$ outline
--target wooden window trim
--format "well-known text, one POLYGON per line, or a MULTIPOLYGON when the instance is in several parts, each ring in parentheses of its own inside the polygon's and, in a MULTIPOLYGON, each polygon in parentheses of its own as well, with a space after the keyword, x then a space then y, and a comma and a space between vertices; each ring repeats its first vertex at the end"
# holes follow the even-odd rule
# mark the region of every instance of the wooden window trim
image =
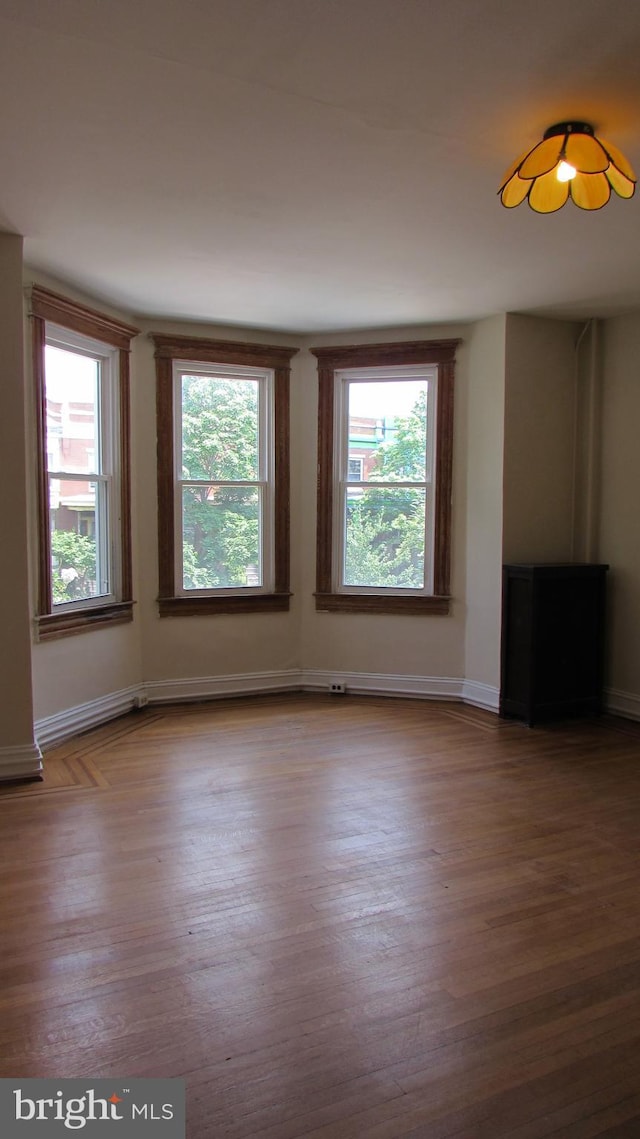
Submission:
POLYGON ((50 639, 87 631, 92 628, 129 622, 133 615, 132 584, 131 525, 130 405, 130 346, 139 329, 35 284, 29 291, 36 412, 38 535, 38 590, 36 625, 39 640, 50 639), (116 602, 96 603, 56 613, 52 603, 51 557, 49 525, 49 492, 46 459, 46 406, 44 354, 47 321, 117 348, 119 358, 119 403, 120 479, 120 596, 116 602))
POLYGON ((299 349, 285 346, 149 333, 155 345, 157 388, 158 526, 159 554, 159 615, 163 617, 238 614, 288 611, 290 602, 290 493, 289 414, 290 362, 299 349), (175 359, 211 364, 255 366, 274 370, 274 426, 275 448, 274 511, 274 588, 272 592, 261 594, 200 594, 193 596, 176 595, 175 568, 173 373, 173 363, 175 359))
POLYGON ((318 361, 319 387, 318 421, 317 537, 316 607, 317 611, 403 615, 447 615, 450 611, 450 573, 454 382, 455 354, 460 339, 320 347, 309 349, 318 361), (435 476, 434 591, 432 595, 414 597, 402 594, 344 593, 333 590, 334 400, 336 372, 352 368, 411 365, 409 364, 438 364, 437 440, 435 476))

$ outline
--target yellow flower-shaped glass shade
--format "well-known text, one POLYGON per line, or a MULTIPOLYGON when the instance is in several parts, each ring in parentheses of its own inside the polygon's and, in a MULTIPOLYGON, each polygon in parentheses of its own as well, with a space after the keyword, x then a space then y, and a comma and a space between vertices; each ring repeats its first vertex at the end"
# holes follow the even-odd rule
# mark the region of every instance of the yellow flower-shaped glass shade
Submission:
POLYGON ((635 190, 636 177, 628 161, 616 147, 602 139, 596 138, 592 125, 582 122, 567 122, 554 125, 546 131, 542 141, 519 158, 506 172, 498 191, 503 205, 508 208, 515 207, 527 199, 531 208, 540 213, 550 213, 559 210, 570 197, 576 205, 585 210, 598 210, 608 202, 612 189, 621 198, 631 198, 635 190), (564 181, 558 179, 558 167, 562 161, 575 169, 575 175, 564 181))

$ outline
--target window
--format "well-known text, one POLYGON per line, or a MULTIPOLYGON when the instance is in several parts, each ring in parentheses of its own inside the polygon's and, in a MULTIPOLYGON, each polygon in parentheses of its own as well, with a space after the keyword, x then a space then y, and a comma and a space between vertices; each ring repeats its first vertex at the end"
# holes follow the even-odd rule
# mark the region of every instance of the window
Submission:
POLYGON ((30 292, 37 408, 39 547, 38 625, 40 639, 78 632, 98 625, 120 623, 132 618, 130 515, 129 420, 129 345, 138 330, 35 285, 30 292))
POLYGON ((349 481, 358 482, 363 479, 363 457, 354 457, 352 450, 350 449, 347 460, 348 466, 347 477, 349 481))
POLYGON ((317 610, 401 614, 445 614, 449 612, 454 360, 457 340, 317 348, 312 350, 319 365, 319 448, 316 606, 317 610))
POLYGON ((294 348, 154 334, 157 374, 160 616, 287 610, 289 606, 289 365, 294 348))

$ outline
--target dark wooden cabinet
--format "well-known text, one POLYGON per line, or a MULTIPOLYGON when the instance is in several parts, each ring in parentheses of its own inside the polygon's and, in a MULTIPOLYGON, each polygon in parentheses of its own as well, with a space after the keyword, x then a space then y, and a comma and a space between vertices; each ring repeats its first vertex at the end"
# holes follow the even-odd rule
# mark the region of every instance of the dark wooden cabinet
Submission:
POLYGON ((585 564, 517 564, 503 566, 503 594, 500 715, 525 720, 529 725, 566 717, 598 715, 602 709, 602 695, 605 619, 605 588, 607 565, 585 564))

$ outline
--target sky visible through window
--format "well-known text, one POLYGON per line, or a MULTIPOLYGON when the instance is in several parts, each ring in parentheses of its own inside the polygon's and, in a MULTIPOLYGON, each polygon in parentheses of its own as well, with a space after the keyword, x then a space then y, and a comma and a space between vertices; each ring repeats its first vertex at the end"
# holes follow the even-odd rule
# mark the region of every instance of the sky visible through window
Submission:
POLYGON ((56 402, 71 402, 94 403, 96 392, 96 381, 97 365, 95 360, 88 356, 50 345, 45 346, 46 392, 48 398, 56 402))
POLYGON ((349 415, 376 418, 376 419, 405 417, 410 414, 421 391, 427 391, 428 381, 423 379, 406 381, 383 381, 377 382, 349 381, 349 415))

